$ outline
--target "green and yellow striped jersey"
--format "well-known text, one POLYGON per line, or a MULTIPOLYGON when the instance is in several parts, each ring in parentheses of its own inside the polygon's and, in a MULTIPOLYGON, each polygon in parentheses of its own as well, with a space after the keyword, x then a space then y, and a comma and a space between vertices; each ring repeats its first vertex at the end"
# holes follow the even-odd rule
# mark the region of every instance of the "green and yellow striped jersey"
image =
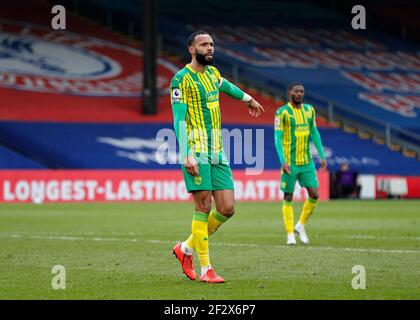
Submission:
POLYGON ((290 165, 297 165, 297 166, 309 164, 312 160, 312 156, 310 150, 309 140, 312 128, 316 128, 315 111, 312 105, 303 103, 301 108, 295 108, 289 103, 278 109, 275 115, 275 130, 283 131, 283 138, 282 142, 285 161, 290 165))
POLYGON ((196 153, 215 153, 223 151, 221 131, 221 116, 219 102, 219 88, 223 80, 219 71, 214 66, 206 66, 205 72, 195 72, 188 64, 182 69, 176 73, 171 82, 170 89, 172 108, 176 108, 176 104, 187 104, 186 125, 190 150, 196 153))

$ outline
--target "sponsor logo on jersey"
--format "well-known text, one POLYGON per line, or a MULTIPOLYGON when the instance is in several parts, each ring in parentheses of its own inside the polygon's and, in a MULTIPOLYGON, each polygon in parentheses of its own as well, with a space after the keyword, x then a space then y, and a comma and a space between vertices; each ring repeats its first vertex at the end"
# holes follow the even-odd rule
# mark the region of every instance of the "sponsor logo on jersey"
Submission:
POLYGON ((219 101, 219 95, 218 91, 211 91, 213 92, 208 92, 206 95, 207 102, 215 102, 219 101))

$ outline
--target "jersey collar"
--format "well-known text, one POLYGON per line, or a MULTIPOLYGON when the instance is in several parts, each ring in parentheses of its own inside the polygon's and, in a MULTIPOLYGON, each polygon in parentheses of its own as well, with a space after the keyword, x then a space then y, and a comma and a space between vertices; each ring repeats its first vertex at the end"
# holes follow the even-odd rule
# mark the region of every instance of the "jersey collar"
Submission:
MULTIPOLYGON (((289 102, 286 104, 291 108, 293 109, 294 108, 292 104, 289 102)), ((300 109, 296 108, 295 109, 301 110, 302 109, 303 111, 304 105, 302 102, 302 107, 300 109)))
POLYGON ((191 72, 195 74, 199 73, 202 74, 206 72, 207 70, 207 66, 205 66, 205 71, 203 73, 195 71, 190 65, 191 64, 186 64, 186 68, 191 71, 191 72))

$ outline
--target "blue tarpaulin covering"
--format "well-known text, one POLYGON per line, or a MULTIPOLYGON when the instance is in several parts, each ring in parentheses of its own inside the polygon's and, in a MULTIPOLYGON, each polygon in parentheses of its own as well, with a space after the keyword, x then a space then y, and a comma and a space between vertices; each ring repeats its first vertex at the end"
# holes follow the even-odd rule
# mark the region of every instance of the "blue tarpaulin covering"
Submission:
MULTIPOLYGON (((2 122, 0 126, 0 139, 3 144, 13 145, 13 148, 35 159, 42 159, 43 163, 52 168, 113 169, 179 169, 179 165, 176 161, 177 155, 177 145, 171 125, 166 123, 137 125, 129 124, 86 124, 2 122)), ((372 173, 414 175, 420 175, 420 162, 414 159, 404 157, 399 153, 390 150, 369 140, 362 140, 353 134, 345 133, 340 129, 332 128, 319 128, 323 140, 330 170, 337 170, 341 163, 348 162, 352 168, 362 173, 372 173)), ((225 148, 233 169, 255 168, 260 169, 279 169, 279 163, 274 144, 272 126, 240 126, 226 125, 223 132, 225 148)), ((313 148, 315 163, 319 163, 313 148)), ((8 167, 8 162, 2 162, 3 167, 8 167)))

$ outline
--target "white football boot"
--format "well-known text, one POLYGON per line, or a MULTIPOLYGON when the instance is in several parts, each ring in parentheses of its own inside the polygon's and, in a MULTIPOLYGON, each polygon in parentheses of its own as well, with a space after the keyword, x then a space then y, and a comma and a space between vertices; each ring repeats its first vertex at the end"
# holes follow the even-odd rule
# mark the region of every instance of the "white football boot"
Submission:
POLYGON ((294 233, 291 233, 287 235, 287 245, 295 245, 296 243, 296 241, 294 233))
POLYGON ((304 225, 297 223, 294 229, 295 233, 297 233, 302 243, 307 244, 309 244, 309 239, 305 231, 304 225))

